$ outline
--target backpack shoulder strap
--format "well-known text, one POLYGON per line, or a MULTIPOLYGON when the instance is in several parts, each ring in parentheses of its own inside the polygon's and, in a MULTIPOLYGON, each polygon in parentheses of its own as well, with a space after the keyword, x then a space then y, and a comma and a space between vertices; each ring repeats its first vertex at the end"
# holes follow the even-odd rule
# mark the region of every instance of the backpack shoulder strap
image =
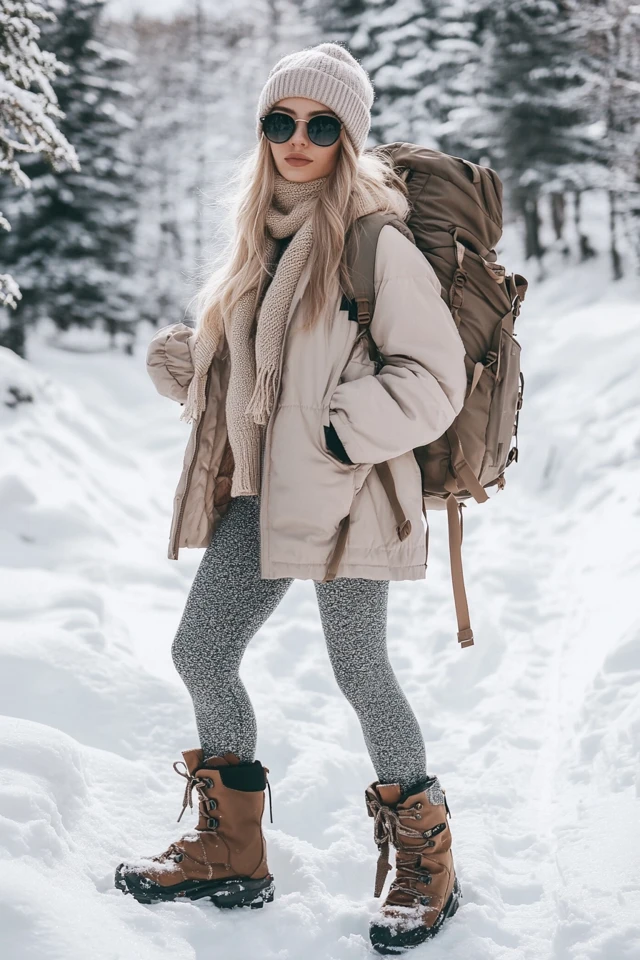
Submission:
POLYGON ((375 306, 375 261, 378 242, 380 232, 385 225, 390 224, 400 231, 415 245, 415 239, 407 224, 392 213, 375 212, 356 219, 348 230, 345 241, 347 252, 347 264, 354 294, 353 300, 349 301, 350 317, 359 323, 358 337, 367 336, 370 358, 381 364, 381 357, 370 332, 369 327, 375 306))
MULTIPOLYGON (((374 212, 359 218, 352 224, 347 233, 345 242, 347 247, 347 262, 356 303, 361 302, 366 306, 369 319, 375 305, 375 292, 374 277, 376 252, 380 232, 385 225, 391 224, 415 244, 415 240, 409 227, 393 213, 374 212)), ((359 314, 365 312, 360 308, 359 314)))

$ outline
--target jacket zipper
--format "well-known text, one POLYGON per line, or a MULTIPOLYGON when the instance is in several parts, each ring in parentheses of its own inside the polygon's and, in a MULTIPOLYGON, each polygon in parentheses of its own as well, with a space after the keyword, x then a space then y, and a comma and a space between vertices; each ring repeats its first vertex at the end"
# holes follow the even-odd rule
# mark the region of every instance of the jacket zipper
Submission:
POLYGON ((212 361, 205 384, 205 410, 202 411, 196 429, 196 433, 193 454, 188 469, 184 492, 181 503, 172 546, 172 552, 178 557, 179 547, 177 547, 179 539, 185 507, 194 468, 196 461, 208 397, 213 361, 212 361))

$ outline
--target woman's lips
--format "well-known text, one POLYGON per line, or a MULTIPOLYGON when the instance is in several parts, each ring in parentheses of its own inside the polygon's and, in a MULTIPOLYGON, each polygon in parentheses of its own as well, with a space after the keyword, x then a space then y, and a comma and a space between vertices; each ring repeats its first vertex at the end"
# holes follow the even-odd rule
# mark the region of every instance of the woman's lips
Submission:
POLYGON ((293 166, 302 166, 312 162, 310 159, 288 158, 285 158, 287 163, 293 166))

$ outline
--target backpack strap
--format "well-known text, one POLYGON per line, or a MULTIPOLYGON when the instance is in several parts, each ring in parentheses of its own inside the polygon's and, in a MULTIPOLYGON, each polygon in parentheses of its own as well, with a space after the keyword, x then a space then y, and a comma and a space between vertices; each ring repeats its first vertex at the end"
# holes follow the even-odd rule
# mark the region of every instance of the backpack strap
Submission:
MULTIPOLYGON (((391 224, 415 244, 415 240, 408 226, 393 214, 376 212, 357 219, 352 225, 345 240, 347 247, 347 261, 357 309, 357 321, 360 327, 356 340, 363 336, 367 337, 369 349, 369 357, 382 365, 382 356, 370 333, 370 326, 375 298, 375 260, 380 231, 386 224, 391 224)), ((411 532, 411 523, 407 518, 398 498, 392 473, 387 462, 375 464, 376 471, 386 493, 393 511, 399 540, 404 540, 411 532)))
POLYGON ((392 473, 387 461, 374 464, 377 473, 389 500, 396 520, 398 537, 402 541, 408 537, 411 532, 411 522, 406 516, 398 498, 392 473))
POLYGON ((346 234, 345 243, 347 250, 347 264, 356 302, 360 300, 366 302, 368 310, 375 302, 375 258, 380 231, 386 224, 391 224, 402 233, 415 245, 415 239, 409 227, 393 213, 375 212, 356 219, 352 224, 346 234))
POLYGON ((466 460, 457 430, 452 424, 446 431, 446 435, 450 448, 450 459, 453 475, 449 472, 444 483, 445 488, 454 494, 461 488, 457 481, 458 476, 463 484, 462 489, 467 489, 478 503, 486 502, 489 498, 484 488, 477 478, 466 460))
POLYGON ((451 314, 458 329, 461 321, 459 311, 463 304, 464 294, 464 287, 467 280, 467 275, 463 268, 463 261, 466 248, 458 238, 458 231, 456 227, 452 232, 456 262, 456 267, 450 287, 448 295, 449 305, 451 314))
MULTIPOLYGON (((392 507, 397 526, 396 527, 398 536, 401 542, 411 534, 411 522, 406 516, 398 498, 392 473, 387 462, 375 464, 376 470, 392 507)), ((350 512, 340 522, 336 541, 325 571, 325 575, 321 582, 327 582, 334 579, 345 550, 350 523, 350 512)), ((426 548, 428 552, 428 527, 426 548)))
POLYGON ((370 357, 382 366, 382 356, 370 333, 369 327, 375 301, 375 261, 378 242, 380 232, 385 225, 391 224, 415 245, 415 239, 407 224, 392 213, 375 212, 356 219, 348 230, 345 241, 347 252, 347 264, 357 310, 357 319, 360 329, 357 337, 367 336, 370 357))
MULTIPOLYGON (((379 234, 383 226, 389 223, 398 229, 415 244, 415 239, 407 225, 392 215, 373 213, 355 221, 346 237, 348 266, 353 289, 359 327, 357 338, 367 336, 370 358, 381 363, 381 355, 370 333, 369 328, 375 303, 375 258, 379 234)), ((458 504, 454 491, 458 489, 455 477, 451 476, 447 505, 451 573, 458 628, 458 637, 461 647, 474 645, 465 588, 461 555, 462 533, 462 503, 458 504)), ((489 497, 466 462, 458 434, 452 426, 447 433, 451 449, 451 462, 456 475, 480 503, 489 497)), ((392 474, 387 462, 375 464, 376 471, 386 492, 396 520, 398 536, 402 541, 410 534, 411 526, 398 499, 392 474)), ((458 268, 450 294, 452 312, 458 326, 457 311, 462 303, 463 288, 466 277, 462 269, 464 247, 454 234, 458 268)), ((345 547, 349 521, 348 515, 341 522, 338 538, 324 580, 333 579, 345 547)), ((422 507, 426 522, 425 545, 425 569, 427 564, 429 544, 429 525, 423 498, 422 507)), ((483 365, 479 364, 480 369, 475 371, 474 382, 471 389, 475 389, 483 365)))
MULTIPOLYGON (((382 366, 382 356, 371 336, 369 328, 372 315, 372 306, 375 302, 375 259, 379 234, 383 226, 390 223, 402 232, 415 244, 413 235, 407 226, 393 214, 373 213, 355 220, 348 231, 345 240, 347 251, 347 263, 353 289, 359 327, 356 341, 363 336, 367 337, 370 357, 382 366)), ((404 541, 411 531, 411 524, 406 516, 398 498, 392 474, 387 462, 374 465, 392 507, 399 539, 404 541)), ((334 579, 345 549, 350 523, 350 512, 340 522, 337 538, 321 582, 327 582, 334 579)))
POLYGON ((461 647, 466 647, 474 644, 473 632, 470 625, 470 619, 463 574, 461 550, 463 535, 462 508, 466 505, 462 502, 458 503, 453 493, 449 493, 446 502, 448 521, 449 547, 453 592, 458 628, 457 637, 461 647))

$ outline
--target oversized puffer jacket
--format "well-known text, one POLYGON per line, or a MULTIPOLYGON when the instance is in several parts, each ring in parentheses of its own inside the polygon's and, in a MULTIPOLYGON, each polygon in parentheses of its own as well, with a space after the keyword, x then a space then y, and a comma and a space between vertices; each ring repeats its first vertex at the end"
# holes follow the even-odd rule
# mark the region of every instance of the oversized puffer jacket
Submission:
MULTIPOLYGON (((286 577, 321 580, 335 576, 414 581, 425 577, 426 559, 420 469, 412 450, 442 435, 462 407, 467 386, 463 343, 441 293, 435 271, 414 244, 390 223, 380 231, 375 264, 376 301, 370 331, 385 361, 377 373, 364 337, 357 340, 358 326, 344 309, 337 279, 329 308, 310 331, 303 330, 304 310, 301 298, 309 279, 309 263, 303 270, 289 310, 281 357, 276 402, 264 432, 260 511, 260 558, 262 579, 286 577), (401 539, 397 515, 376 467, 386 461, 405 520, 401 539)), ((208 373, 205 412, 192 425, 174 501, 168 555, 177 560, 180 547, 207 547, 230 502, 233 457, 226 433, 225 400, 229 374, 229 349, 223 338, 208 373)), ((194 329, 182 322, 159 328, 148 347, 147 370, 160 393, 184 404, 193 373, 192 350, 194 329)))

